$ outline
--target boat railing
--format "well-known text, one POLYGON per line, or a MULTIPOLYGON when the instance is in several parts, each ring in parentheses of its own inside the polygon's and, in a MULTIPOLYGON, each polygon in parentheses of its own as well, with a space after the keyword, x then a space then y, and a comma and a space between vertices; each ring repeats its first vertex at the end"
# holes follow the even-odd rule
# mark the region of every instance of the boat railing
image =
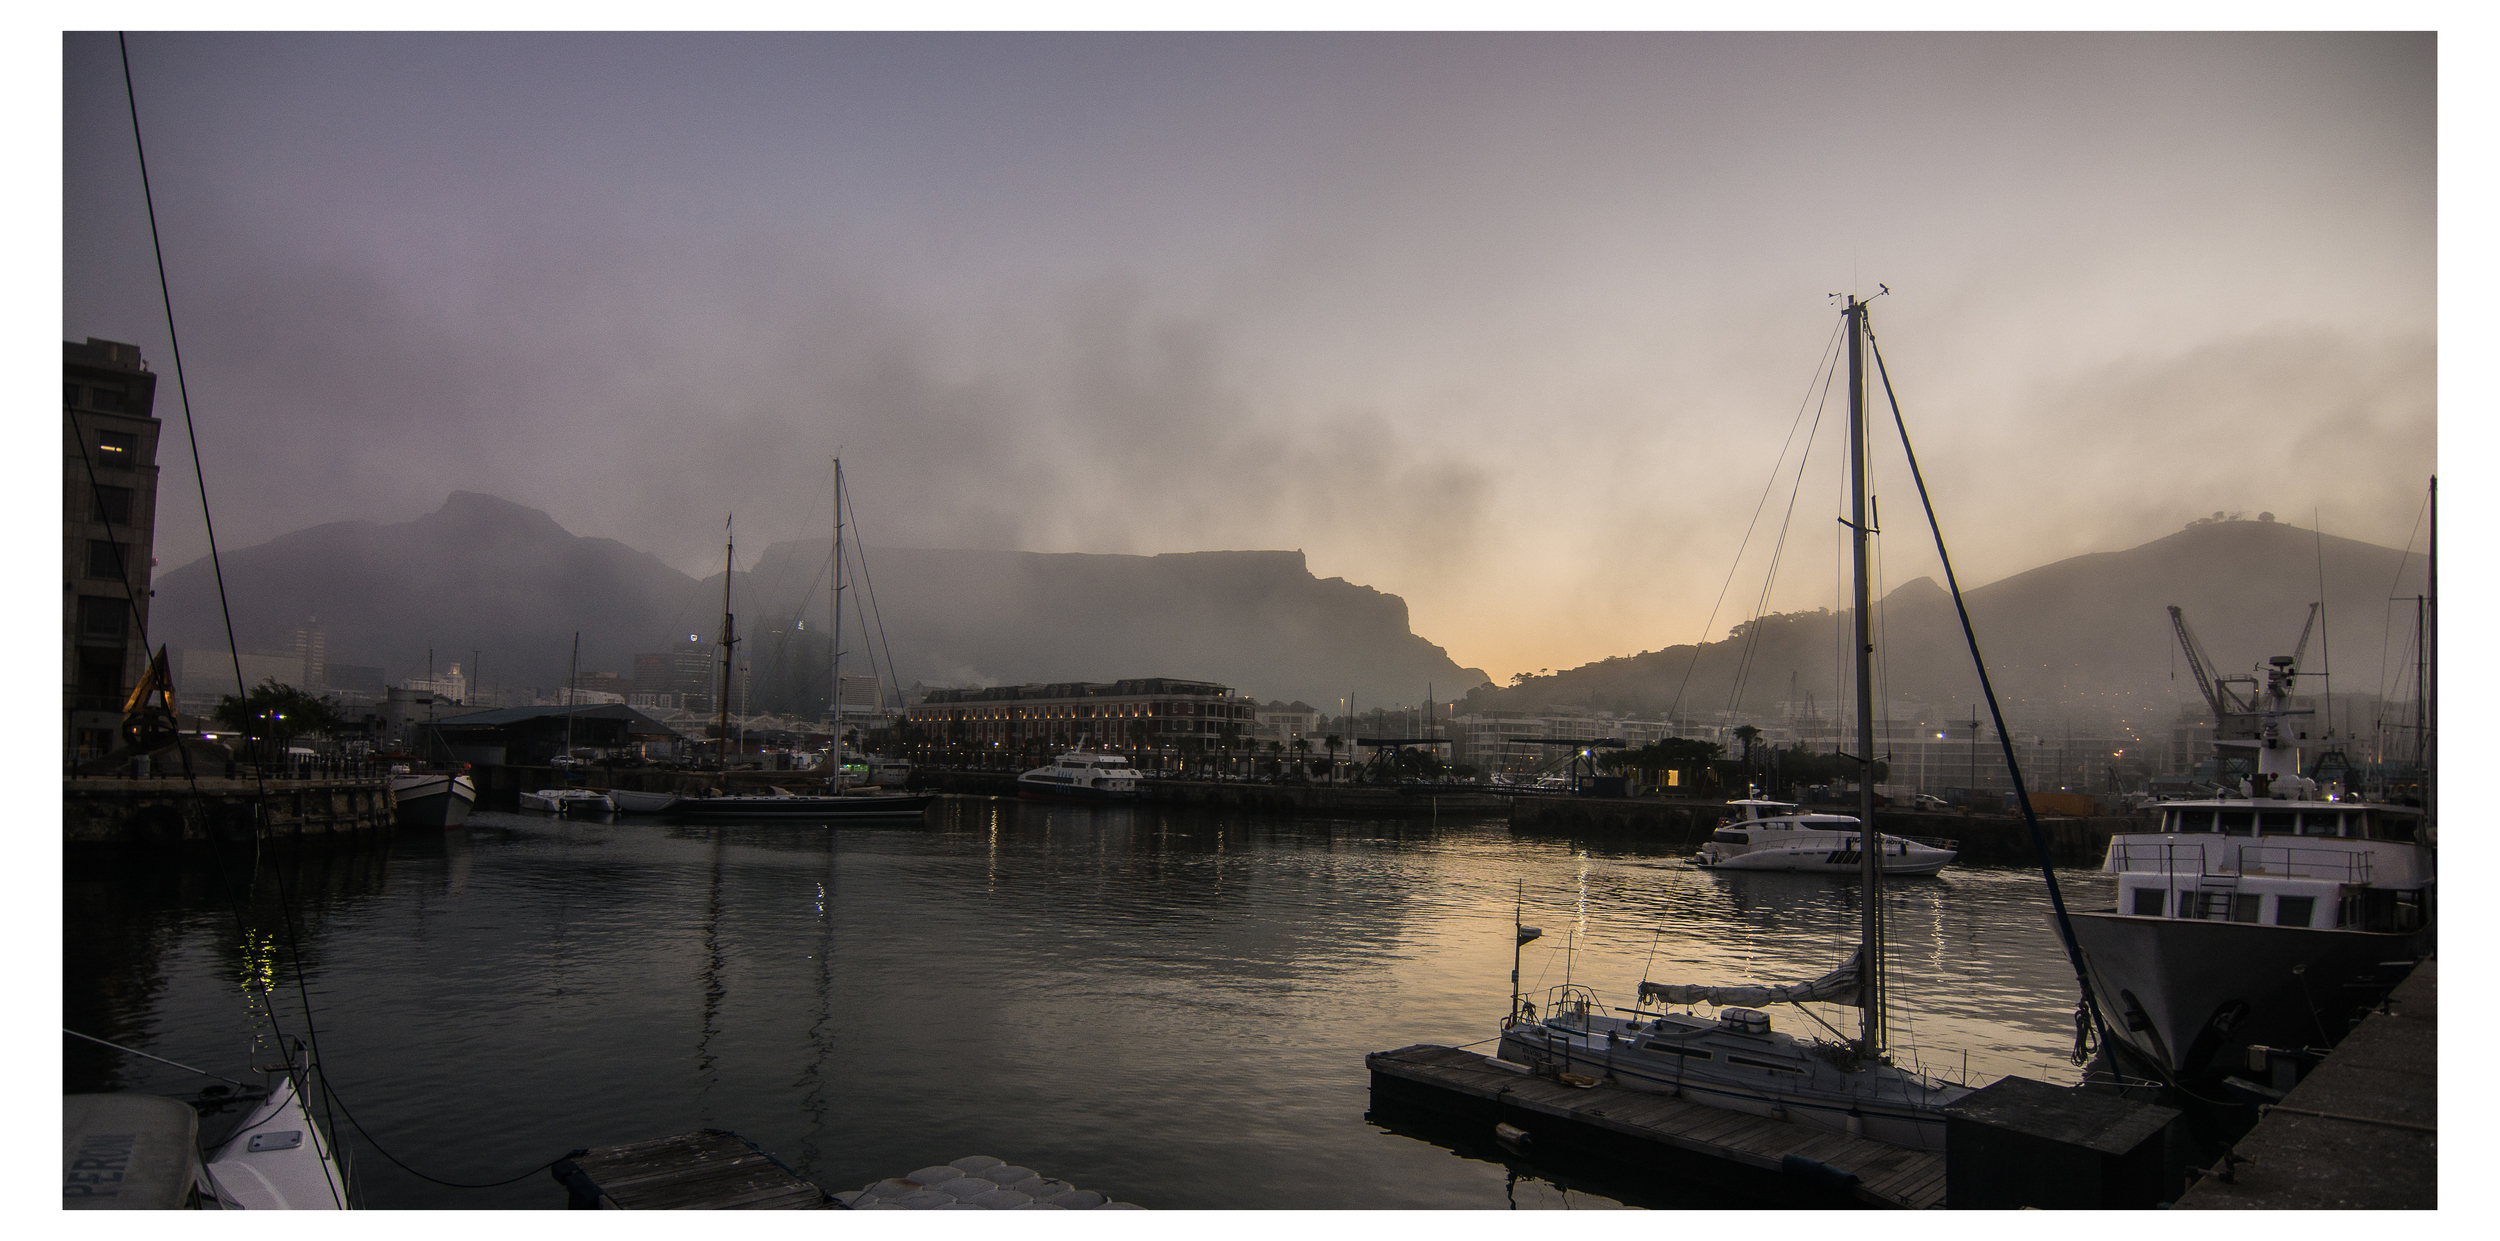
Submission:
POLYGON ((2242 874, 2294 876, 2308 878, 2334 878, 2346 883, 2363 884, 2371 882, 2372 856, 2367 850, 2308 847, 2243 845, 2239 852, 2239 867, 2242 874))
POLYGON ((2200 875, 2219 872, 2219 867, 2208 868, 2206 847, 2201 844, 2183 844, 2171 842, 2118 841, 2113 841, 2109 869, 2120 872, 2200 875))
POLYGON ((2110 869, 2118 872, 2199 875, 2229 874, 2337 879, 2347 883, 2371 883, 2372 859, 2368 851, 2314 846, 2242 844, 2210 847, 2201 843, 2113 841, 2110 869))

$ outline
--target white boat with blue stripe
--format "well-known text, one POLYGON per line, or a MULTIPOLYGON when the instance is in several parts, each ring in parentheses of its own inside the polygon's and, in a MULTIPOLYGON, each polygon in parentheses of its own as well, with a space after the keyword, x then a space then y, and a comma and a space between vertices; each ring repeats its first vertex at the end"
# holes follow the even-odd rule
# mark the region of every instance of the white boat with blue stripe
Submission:
POLYGON ((1017 777, 1016 786, 1019 796, 1038 798, 1089 801, 1135 801, 1142 775, 1123 755, 1073 750, 1059 755, 1048 765, 1028 770, 1017 777))

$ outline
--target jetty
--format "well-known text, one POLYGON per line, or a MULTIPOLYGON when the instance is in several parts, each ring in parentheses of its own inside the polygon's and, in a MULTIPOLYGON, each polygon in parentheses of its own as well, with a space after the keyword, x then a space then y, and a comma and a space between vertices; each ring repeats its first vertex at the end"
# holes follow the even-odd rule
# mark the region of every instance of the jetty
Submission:
POLYGON ((1577 1087, 1529 1073, 1528 1068, 1452 1047, 1421 1044, 1366 1056, 1376 1101, 1396 1100, 1516 1128, 1531 1143, 1582 1148, 1637 1166, 1712 1164, 1736 1171, 1802 1204, 1813 1201, 1905 1209, 1940 1208, 1945 1200, 1947 1173, 1945 1157, 1662 1094, 1603 1085, 1577 1087))
POLYGON ((2438 1205, 2437 963, 2435 957, 2422 963, 2280 1102, 2264 1107, 2256 1125, 2178 1198, 2176 1210, 2436 1209, 2438 1205))
POLYGON ((259 779, 221 776, 192 779, 177 777, 74 776, 63 780, 64 845, 74 851, 129 849, 160 850, 238 842, 353 843, 386 838, 396 827, 395 803, 387 785, 380 777, 336 776, 305 779, 259 779))

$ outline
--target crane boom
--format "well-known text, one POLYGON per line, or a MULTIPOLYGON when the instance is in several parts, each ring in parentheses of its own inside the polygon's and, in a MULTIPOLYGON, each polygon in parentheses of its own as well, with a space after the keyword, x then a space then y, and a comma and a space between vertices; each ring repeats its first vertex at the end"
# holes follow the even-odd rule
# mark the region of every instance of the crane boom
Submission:
POLYGON ((2215 713, 2217 729, 2227 727, 2227 717, 2231 714, 2220 687, 2216 685, 2208 668, 2209 662, 2185 621, 2182 608, 2172 604, 2167 608, 2176 634, 2201 693, 2215 713))
POLYGON ((2321 604, 2313 602, 2299 639, 2292 654, 2289 675, 2294 677, 2298 675, 2300 662, 2317 621, 2321 604))

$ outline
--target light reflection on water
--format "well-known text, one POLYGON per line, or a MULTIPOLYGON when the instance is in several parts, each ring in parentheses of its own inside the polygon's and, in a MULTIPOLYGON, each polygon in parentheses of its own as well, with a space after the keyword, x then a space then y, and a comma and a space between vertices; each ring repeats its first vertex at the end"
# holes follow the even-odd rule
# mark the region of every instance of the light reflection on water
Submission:
MULTIPOLYGON (((1675 857, 1511 836, 1501 824, 1282 821, 1187 812, 948 801, 922 826, 839 829, 793 824, 688 827, 479 813, 464 832, 400 838, 384 856, 312 862, 290 873, 322 1050, 342 1097, 391 1154, 445 1180, 500 1180, 578 1147, 644 1140, 706 1126, 734 1129, 835 1190, 973 1153, 994 1154, 1130 1201, 1161 1207, 1464 1207, 1718 1204, 1705 1184, 1556 1185, 1553 1168, 1507 1168, 1474 1136, 1422 1142, 1367 1121, 1366 1051, 1489 1040, 1506 1003, 1515 900, 1547 935, 1525 951, 1521 980, 1534 996, 1568 976, 1626 1004, 1637 981, 1795 982, 1826 972, 1855 943, 1854 881, 1696 871, 1675 857)), ((1932 1071, 1984 1081, 2009 1072, 2067 1082, 2074 985, 2046 922, 2040 880, 2026 871, 1953 871, 1888 889, 1895 1044, 1932 1071)), ((67 882, 67 1024, 207 1069, 237 1064, 249 1030, 232 888, 191 875, 67 882)), ((360 1149, 356 1166, 374 1206, 555 1206, 563 1195, 543 1174, 491 1191, 434 1188, 360 1149)), ((71 1053, 69 1088, 188 1089, 179 1074, 131 1057, 71 1053)), ((268 871, 243 916, 285 946, 268 871)), ((273 1004, 289 1034, 304 1025, 289 969, 273 1004)), ((1823 1019, 1854 1033, 1855 1010, 1823 1008, 1823 1019)), ((1781 1029, 1815 1032, 1794 1010, 1776 1010, 1781 1029)))

